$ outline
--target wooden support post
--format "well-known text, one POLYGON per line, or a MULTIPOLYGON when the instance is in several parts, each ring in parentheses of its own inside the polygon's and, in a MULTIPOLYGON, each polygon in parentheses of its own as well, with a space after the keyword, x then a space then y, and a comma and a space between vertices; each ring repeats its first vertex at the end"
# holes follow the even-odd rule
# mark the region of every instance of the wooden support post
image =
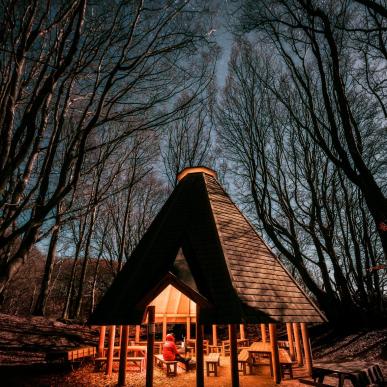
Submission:
POLYGON ((122 325, 120 326, 119 327, 119 346, 121 346, 122 334, 122 327, 123 329, 122 325))
POLYGON ((113 325, 109 327, 109 340, 107 357, 106 370, 105 374, 109 376, 113 375, 112 374, 113 362, 114 346, 115 338, 115 333, 116 329, 115 325, 113 325))
POLYGON ((100 329, 100 333, 98 347, 98 357, 104 357, 104 349, 106 330, 106 326, 101 326, 100 329))
POLYGON ((270 323, 269 326, 269 331, 271 348, 272 356, 272 364, 274 379, 275 383, 278 384, 281 382, 281 372, 279 359, 279 355, 277 339, 276 332, 276 326, 274 323, 270 323))
POLYGON ((140 325, 136 325, 135 332, 135 343, 139 343, 140 341, 141 330, 141 326, 140 325))
POLYGON ((294 360, 295 358, 294 341, 292 329, 292 324, 290 323, 286 323, 287 333, 289 345, 289 350, 291 359, 294 360))
POLYGON ((217 326, 218 325, 214 324, 212 326, 212 345, 217 345, 218 340, 217 337, 217 326))
POLYGON ((236 325, 234 324, 230 324, 229 327, 230 352, 231 374, 232 383, 232 387, 239 387, 239 382, 238 361, 237 344, 237 340, 236 325))
POLYGON ((196 387, 204 387, 204 370, 203 347, 203 332, 202 327, 200 323, 200 308, 197 304, 196 313, 196 363, 197 361, 196 368, 196 387))
POLYGON ((191 322, 190 317, 187 317, 186 324, 186 340, 190 340, 191 338, 190 332, 191 330, 191 322))
POLYGON ((298 365, 301 366, 303 365, 303 358, 301 344, 300 336, 299 327, 298 323, 293 323, 293 330, 295 343, 296 349, 296 356, 298 365))
POLYGON ((162 341, 166 342, 167 328, 167 316, 165 315, 163 316, 162 331, 162 341))
POLYGON ((265 324, 260 324, 261 328, 262 343, 263 342, 267 342, 266 328, 265 324))
POLYGON ((245 329, 244 324, 240 324, 240 339, 244 340, 245 338, 245 329))
POLYGON ((147 338, 147 351, 146 374, 146 387, 153 387, 153 356, 155 336, 155 306, 148 306, 147 311, 148 315, 147 338))
POLYGON ((126 374, 127 356, 127 352, 129 337, 129 327, 130 326, 126 325, 125 326, 121 326, 122 329, 120 330, 122 334, 121 338, 120 355, 119 371, 118 382, 118 386, 125 386, 126 384, 126 374))
POLYGON ((301 329, 303 345, 305 357, 305 363, 307 371, 309 376, 312 376, 313 364, 312 354, 309 337, 308 329, 306 323, 301 323, 301 329))

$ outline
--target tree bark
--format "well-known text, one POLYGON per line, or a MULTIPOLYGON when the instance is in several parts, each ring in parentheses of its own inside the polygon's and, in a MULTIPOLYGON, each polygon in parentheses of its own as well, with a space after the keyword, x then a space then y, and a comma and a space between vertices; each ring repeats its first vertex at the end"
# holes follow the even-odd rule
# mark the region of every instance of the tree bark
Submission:
POLYGON ((60 231, 61 213, 61 204, 59 204, 56 211, 55 224, 52 231, 52 234, 46 260, 44 274, 42 280, 40 291, 37 302, 34 309, 33 314, 39 316, 44 316, 46 312, 46 308, 48 299, 49 290, 51 282, 52 272, 54 267, 56 255, 56 249, 57 243, 59 236, 60 231))

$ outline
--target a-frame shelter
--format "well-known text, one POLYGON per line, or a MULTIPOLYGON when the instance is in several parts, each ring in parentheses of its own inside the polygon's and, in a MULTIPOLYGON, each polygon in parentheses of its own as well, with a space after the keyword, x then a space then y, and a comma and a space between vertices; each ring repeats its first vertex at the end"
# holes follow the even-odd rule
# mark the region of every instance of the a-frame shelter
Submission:
MULTIPOLYGON (((311 358, 306 323, 323 322, 325 318, 292 277, 254 229, 250 223, 235 205, 219 183, 213 170, 202 167, 184 169, 178 176, 179 182, 127 262, 96 308, 89 321, 93 325, 136 325, 143 321, 149 304, 170 285, 196 303, 197 373, 197 385, 203 385, 202 349, 200 343, 202 336, 201 324, 229 324, 231 347, 231 366, 233 387, 238 385, 238 376, 236 346, 236 324, 268 324, 273 348, 276 347, 275 329, 277 323, 286 323, 289 333, 299 334, 298 326, 301 322, 307 366, 311 367, 311 358)), ((279 380, 277 368, 276 379, 279 380)))

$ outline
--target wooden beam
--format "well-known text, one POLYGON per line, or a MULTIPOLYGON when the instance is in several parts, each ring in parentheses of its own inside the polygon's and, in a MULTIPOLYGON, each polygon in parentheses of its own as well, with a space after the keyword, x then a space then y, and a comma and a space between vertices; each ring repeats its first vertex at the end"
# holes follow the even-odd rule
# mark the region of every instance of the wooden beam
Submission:
POLYGON ((140 325, 136 325, 135 332, 135 342, 138 343, 140 342, 141 331, 141 327, 140 325))
POLYGON ((118 334, 119 340, 119 346, 121 346, 122 334, 122 325, 120 325, 119 328, 119 336, 118 334))
POLYGON ((166 313, 168 314, 160 313, 156 313, 155 317, 157 321, 158 318, 163 318, 165 314, 167 317, 167 319, 172 318, 181 317, 179 318, 184 318, 188 316, 192 317, 190 318, 195 318, 195 314, 193 313, 189 314, 189 315, 185 313, 166 313))
POLYGON ((200 308, 197 304, 196 317, 196 363, 197 361, 196 368, 196 386, 199 387, 204 387, 204 370, 203 347, 203 332, 202 327, 200 323, 200 308))
POLYGON ((107 357, 106 370, 105 374, 109 376, 113 375, 112 374, 113 362, 114 346, 115 338, 115 333, 116 329, 115 325, 113 325, 109 327, 109 340, 107 357))
POLYGON ((187 317, 186 322, 186 340, 190 340, 191 338, 190 332, 191 330, 191 321, 190 317, 187 317))
POLYGON ((98 357, 104 357, 104 348, 106 332, 106 326, 101 326, 100 329, 99 341, 98 346, 98 357))
POLYGON ((127 350, 129 338, 129 327, 130 326, 126 325, 125 326, 121 326, 121 331, 122 335, 121 339, 120 354, 119 372, 118 381, 118 386, 125 386, 126 384, 126 376, 127 354, 127 350))
POLYGON ((229 327, 230 352, 231 373, 232 387, 239 387, 239 381, 238 362, 237 343, 236 324, 230 324, 229 327))
POLYGON ((289 350, 291 359, 294 360, 295 360, 295 356, 294 341, 292 329, 292 324, 290 323, 286 323, 287 333, 289 345, 289 350))
POLYGON ((218 342, 217 335, 217 326, 218 325, 214 324, 212 326, 212 345, 217 345, 217 340, 218 342))
POLYGON ((293 330, 295 343, 296 351, 296 356, 298 365, 301 366, 303 365, 303 358, 301 344, 300 336, 299 327, 298 323, 293 323, 293 330))
POLYGON ((155 306, 148 306, 147 311, 148 315, 147 338, 147 351, 146 374, 146 387, 153 387, 153 356, 155 336, 155 306))
POLYGON ((176 302, 175 313, 176 314, 178 314, 180 302, 181 302, 182 294, 179 290, 176 302))
POLYGON ((269 331, 271 348, 272 356, 272 364, 274 380, 277 385, 281 382, 281 372, 279 358, 279 353, 277 339, 276 330, 276 326, 274 323, 270 323, 269 326, 269 331))
POLYGON ((307 371, 309 376, 312 376, 313 362, 312 353, 310 343, 308 330, 307 325, 306 323, 301 323, 301 329, 303 345, 305 357, 305 363, 307 371))
POLYGON ((267 342, 266 328, 265 324, 260 324, 261 330, 262 342, 267 342))
POLYGON ((240 339, 244 340, 245 338, 245 329, 244 324, 240 324, 239 326, 240 330, 240 339))
POLYGON ((166 341, 167 329, 167 318, 164 314, 162 326, 162 341, 166 341))

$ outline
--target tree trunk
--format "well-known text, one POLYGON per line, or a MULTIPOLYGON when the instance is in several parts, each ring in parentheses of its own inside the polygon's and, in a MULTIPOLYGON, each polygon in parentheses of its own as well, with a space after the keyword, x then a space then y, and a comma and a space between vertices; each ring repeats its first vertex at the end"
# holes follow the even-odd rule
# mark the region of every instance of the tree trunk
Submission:
POLYGON ((63 310, 62 317, 64 319, 68 319, 70 314, 70 308, 72 297, 73 297, 74 287, 76 268, 81 248, 83 240, 86 224, 86 219, 84 219, 79 228, 80 232, 79 233, 79 239, 76 245, 76 249, 73 263, 71 273, 70 279, 67 290, 66 299, 65 305, 63 310))
POLYGON ((57 207, 57 211, 56 215, 55 224, 53 228, 49 248, 45 265, 44 275, 43 276, 40 291, 37 302, 34 309, 33 314, 39 316, 43 316, 45 315, 48 297, 52 274, 56 256, 56 248, 60 230, 61 212, 60 203, 57 207))
POLYGON ((9 261, 3 265, 0 269, 0 301, 4 298, 3 294, 9 282, 12 278, 18 271, 24 263, 29 253, 37 239, 39 228, 39 226, 35 226, 28 231, 25 235, 17 251, 9 261))
POLYGON ((93 313, 95 305, 95 295, 97 280, 98 276, 98 272, 100 260, 100 255, 97 260, 96 266, 94 274, 92 287, 91 294, 90 313, 90 314, 93 313))
POLYGON ((86 279, 87 268, 88 262, 91 239, 93 232, 96 215, 96 207, 94 207, 92 211, 89 227, 88 233, 86 239, 85 251, 79 283, 79 287, 78 292, 76 299, 75 305, 74 318, 79 318, 80 316, 84 287, 86 279))

